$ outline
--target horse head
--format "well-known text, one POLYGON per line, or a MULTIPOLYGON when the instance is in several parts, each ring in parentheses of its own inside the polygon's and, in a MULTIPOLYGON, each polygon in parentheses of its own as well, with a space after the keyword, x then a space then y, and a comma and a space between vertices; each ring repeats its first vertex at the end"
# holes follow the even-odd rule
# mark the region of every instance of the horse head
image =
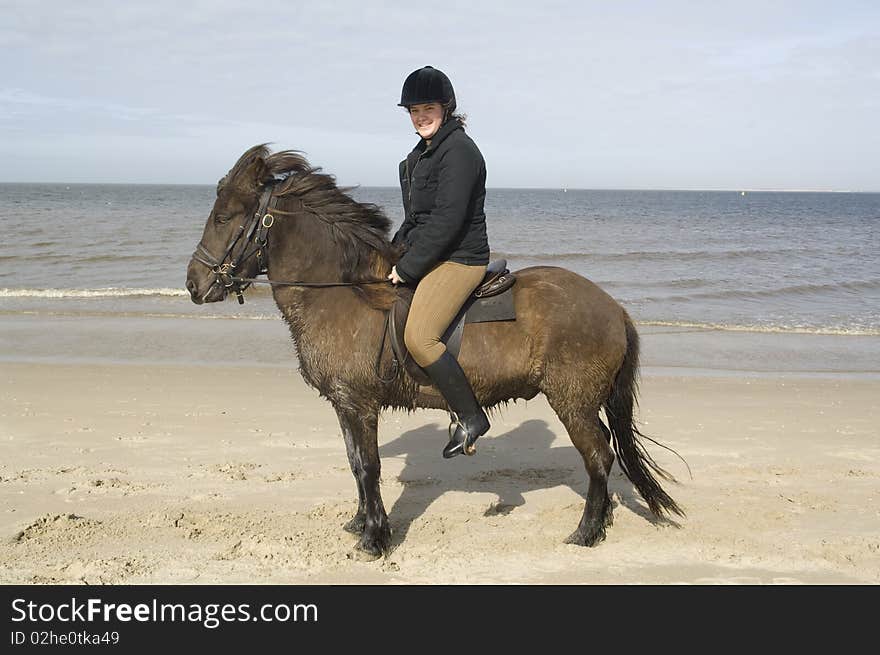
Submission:
POLYGON ((395 295, 392 288, 375 287, 376 280, 383 281, 399 254, 386 238, 391 223, 378 206, 356 201, 335 183, 335 178, 310 165, 299 151, 288 150, 273 153, 263 144, 247 150, 217 186, 217 196, 200 241, 188 265, 186 286, 196 304, 224 300, 232 290, 242 302, 241 292, 259 274, 269 272, 268 253, 273 251, 274 284, 285 284, 285 279, 321 283, 340 283, 352 286, 376 308, 388 308, 395 295), (271 244, 267 241, 268 229, 275 221, 275 214, 285 217, 272 231, 271 244), (358 286, 359 281, 368 281, 372 288, 358 286))
POLYGON ((250 233, 262 217, 256 217, 263 193, 274 178, 269 166, 266 162, 269 152, 265 145, 258 145, 251 148, 242 155, 227 175, 220 180, 217 186, 215 202, 205 225, 202 237, 188 265, 186 286, 196 304, 224 300, 231 289, 239 293, 240 288, 228 281, 230 276, 255 277, 260 271, 259 257, 250 255, 248 249, 253 247, 250 233))

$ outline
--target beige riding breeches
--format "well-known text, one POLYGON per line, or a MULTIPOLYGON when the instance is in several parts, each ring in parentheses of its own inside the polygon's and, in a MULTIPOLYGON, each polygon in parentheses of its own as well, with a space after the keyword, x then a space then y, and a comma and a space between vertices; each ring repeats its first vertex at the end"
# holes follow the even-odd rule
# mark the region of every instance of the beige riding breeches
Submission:
POLYGON ((414 295, 405 327, 404 340, 407 348, 418 365, 424 367, 436 362, 446 350, 446 346, 440 339, 470 295, 483 279, 487 269, 487 265, 469 265, 448 261, 437 264, 419 282, 414 295))

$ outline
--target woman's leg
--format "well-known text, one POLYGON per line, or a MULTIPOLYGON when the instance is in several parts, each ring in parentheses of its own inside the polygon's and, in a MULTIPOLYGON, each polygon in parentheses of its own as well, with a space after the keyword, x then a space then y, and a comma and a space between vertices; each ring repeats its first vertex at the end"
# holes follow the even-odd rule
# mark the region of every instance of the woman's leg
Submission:
POLYGON ((446 401, 453 416, 449 442, 442 452, 446 459, 462 453, 472 455, 476 452, 474 444, 477 438, 487 432, 490 426, 488 418, 477 400, 468 380, 455 358, 449 353, 440 339, 468 297, 484 277, 486 266, 468 266, 451 262, 444 262, 433 269, 420 282, 415 293, 405 331, 405 342, 415 361, 423 368, 446 401))
POLYGON ((419 283, 415 292, 405 328, 404 338, 406 346, 415 361, 423 368, 437 361, 447 348, 440 339, 467 299, 484 277, 487 266, 474 266, 451 262, 442 262, 426 274, 419 283))

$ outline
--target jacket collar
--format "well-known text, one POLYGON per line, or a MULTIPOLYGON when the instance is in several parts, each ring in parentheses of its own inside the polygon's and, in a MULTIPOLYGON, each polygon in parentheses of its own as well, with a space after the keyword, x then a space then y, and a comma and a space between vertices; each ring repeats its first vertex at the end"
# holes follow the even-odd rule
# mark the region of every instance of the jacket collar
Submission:
POLYGON ((435 150, 446 137, 457 129, 463 129, 461 124, 456 118, 450 118, 447 122, 442 125, 437 132, 431 139, 431 145, 427 146, 425 139, 420 139, 419 143, 414 147, 414 152, 422 153, 431 150, 435 150))

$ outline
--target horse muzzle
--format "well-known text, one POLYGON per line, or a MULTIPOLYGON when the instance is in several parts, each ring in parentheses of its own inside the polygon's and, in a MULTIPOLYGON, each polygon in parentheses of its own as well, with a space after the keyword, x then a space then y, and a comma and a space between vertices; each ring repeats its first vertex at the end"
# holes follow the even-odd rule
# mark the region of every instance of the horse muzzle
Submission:
POLYGON ((190 294, 192 302, 199 305, 206 303, 222 301, 226 298, 228 291, 228 286, 224 284, 221 276, 213 272, 210 277, 198 275, 191 268, 186 281, 185 285, 190 294))

